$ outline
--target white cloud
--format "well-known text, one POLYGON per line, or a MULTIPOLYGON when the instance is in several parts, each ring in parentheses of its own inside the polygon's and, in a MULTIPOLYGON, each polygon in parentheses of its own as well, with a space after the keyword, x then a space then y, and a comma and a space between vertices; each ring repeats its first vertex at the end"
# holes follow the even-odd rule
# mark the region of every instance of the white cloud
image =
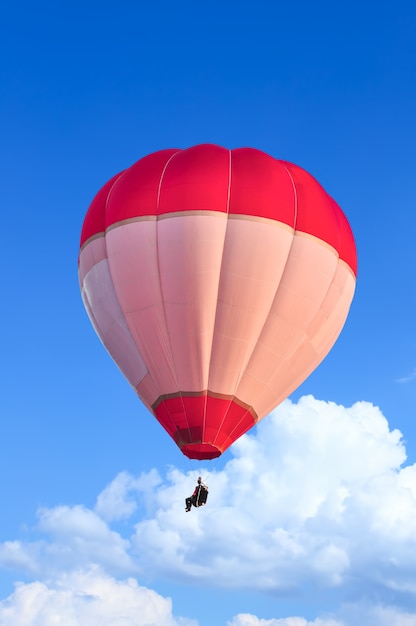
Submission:
POLYGON ((139 586, 134 579, 119 581, 106 575, 97 568, 86 571, 76 571, 59 576, 54 582, 42 583, 17 584, 14 593, 8 598, 0 603, 0 623, 9 626, 91 626, 176 626, 197 626, 195 621, 173 617, 171 601, 144 587, 139 586))
POLYGON ((124 519, 129 517, 137 510, 138 502, 138 497, 142 498, 146 509, 151 508, 154 498, 155 491, 162 481, 161 477, 155 469, 148 473, 135 478, 126 472, 121 472, 98 496, 95 508, 96 513, 102 518, 109 522, 124 519))
POLYGON ((28 573, 32 575, 37 575, 39 567, 39 549, 42 544, 40 543, 24 544, 19 541, 6 541, 0 545, 0 566, 21 572, 28 573))
POLYGON ((137 569, 128 553, 130 544, 128 540, 122 538, 120 534, 110 529, 106 523, 94 512, 82 506, 59 506, 52 509, 39 509, 38 514, 39 521, 38 529, 52 537, 53 541, 48 548, 48 559, 53 560, 60 570, 63 564, 67 567, 93 563, 108 567, 114 572, 133 572, 137 569))
POLYGON ((48 538, 31 542, 13 541, 0 544, 0 566, 43 578, 54 577, 59 571, 99 564, 113 573, 134 574, 138 572, 138 567, 129 553, 130 541, 108 527, 106 523, 91 510, 79 505, 74 507, 60 506, 50 509, 42 508, 37 511, 38 521, 36 532, 44 535, 48 538))

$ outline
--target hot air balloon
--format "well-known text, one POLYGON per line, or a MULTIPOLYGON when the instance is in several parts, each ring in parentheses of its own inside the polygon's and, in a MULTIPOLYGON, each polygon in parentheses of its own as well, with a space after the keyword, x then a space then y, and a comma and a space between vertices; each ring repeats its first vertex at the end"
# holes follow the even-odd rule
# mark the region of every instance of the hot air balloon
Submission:
POLYGON ((152 413, 186 456, 192 459, 211 459, 217 457, 295 390, 328 354, 344 325, 354 294, 357 265, 356 250, 352 231, 342 210, 309 173, 292 163, 276 159, 254 148, 229 149, 206 143, 185 149, 165 149, 146 156, 108 181, 97 194, 89 208, 82 229, 79 258, 79 279, 83 302, 98 336, 147 408, 152 413))

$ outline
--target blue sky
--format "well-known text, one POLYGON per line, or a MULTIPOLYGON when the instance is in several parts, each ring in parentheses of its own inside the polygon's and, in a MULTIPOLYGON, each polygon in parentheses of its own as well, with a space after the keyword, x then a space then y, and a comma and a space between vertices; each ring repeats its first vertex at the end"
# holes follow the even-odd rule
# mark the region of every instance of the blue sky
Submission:
POLYGON ((229 1, 204 3, 178 2, 5 2, 0 9, 1 217, 0 269, 2 273, 0 435, 0 625, 49 626, 59 614, 64 625, 171 626, 403 626, 416 625, 416 477, 414 284, 416 52, 416 9, 412 1, 381 5, 377 3, 229 1), (201 465, 184 458, 135 397, 94 334, 80 299, 77 275, 78 244, 83 218, 93 196, 108 178, 146 154, 167 147, 183 148, 207 141, 229 147, 252 146, 309 170, 343 208, 355 233, 359 259, 357 291, 346 326, 333 351, 311 377, 257 429, 211 465, 201 465), (210 485, 209 507, 185 517, 182 498, 189 494, 200 471, 210 485))

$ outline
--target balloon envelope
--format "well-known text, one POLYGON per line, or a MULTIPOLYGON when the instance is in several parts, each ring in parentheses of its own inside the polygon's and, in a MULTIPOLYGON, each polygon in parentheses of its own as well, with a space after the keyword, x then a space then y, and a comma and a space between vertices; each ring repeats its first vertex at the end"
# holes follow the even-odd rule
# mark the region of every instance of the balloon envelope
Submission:
POLYGON ((94 198, 83 224, 79 262, 79 278, 84 305, 100 338, 145 405, 189 458, 210 459, 218 456, 299 386, 328 353, 343 328, 354 293, 357 267, 356 249, 351 229, 341 209, 312 176, 299 167, 251 148, 230 149, 208 144, 181 150, 163 150, 146 156, 107 182, 94 198))

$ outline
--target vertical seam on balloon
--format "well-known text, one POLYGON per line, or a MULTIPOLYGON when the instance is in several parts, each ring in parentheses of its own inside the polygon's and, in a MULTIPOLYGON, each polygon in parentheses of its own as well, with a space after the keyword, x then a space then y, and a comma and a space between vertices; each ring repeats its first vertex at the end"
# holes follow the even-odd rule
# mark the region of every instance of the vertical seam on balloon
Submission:
MULTIPOLYGON (((183 412, 185 417, 189 435, 190 443, 191 441, 191 432, 183 399, 182 391, 179 387, 179 384, 176 375, 176 370, 175 363, 171 348, 171 342, 167 320, 167 318, 162 291, 162 287, 160 270, 159 253, 159 207, 162 183, 168 166, 170 164, 174 157, 182 152, 175 152, 167 161, 161 173, 158 188, 156 207, 156 240, 157 260, 159 284, 162 306, 167 334, 169 341, 170 358, 172 365, 172 372, 181 400, 183 412)), ((177 426, 169 411, 169 416, 175 427, 177 426)))
POLYGON ((233 151, 229 150, 229 173, 228 178, 227 199, 227 205, 226 210, 227 216, 229 215, 230 203, 231 188, 232 168, 231 162, 232 156, 232 152, 233 151))
MULTIPOLYGON (((226 231, 224 239, 224 246, 226 241, 228 226, 228 221, 230 206, 231 187, 232 171, 232 150, 229 150, 229 171, 228 176, 227 199, 226 213, 227 215, 227 222, 226 231)), ((228 406, 227 410, 224 412, 222 420, 217 429, 216 435, 214 437, 212 442, 214 446, 221 431, 221 429, 232 404, 232 400, 230 400, 228 406)), ((222 261, 221 263, 220 278, 221 278, 222 261)), ((215 334, 215 322, 214 324, 214 336, 215 334)), ((224 254, 224 247, 223 248, 223 256, 224 254)))
POLYGON ((292 175, 289 170, 283 162, 282 165, 284 169, 287 173, 290 179, 292 185, 294 197, 294 230, 296 231, 297 216, 298 210, 298 198, 296 186, 292 175))
POLYGON ((178 153, 179 152, 176 152, 169 158, 165 164, 160 176, 157 195, 156 206, 156 217, 158 218, 159 212, 158 214, 160 201, 161 188, 163 179, 167 168, 171 161, 178 153))

